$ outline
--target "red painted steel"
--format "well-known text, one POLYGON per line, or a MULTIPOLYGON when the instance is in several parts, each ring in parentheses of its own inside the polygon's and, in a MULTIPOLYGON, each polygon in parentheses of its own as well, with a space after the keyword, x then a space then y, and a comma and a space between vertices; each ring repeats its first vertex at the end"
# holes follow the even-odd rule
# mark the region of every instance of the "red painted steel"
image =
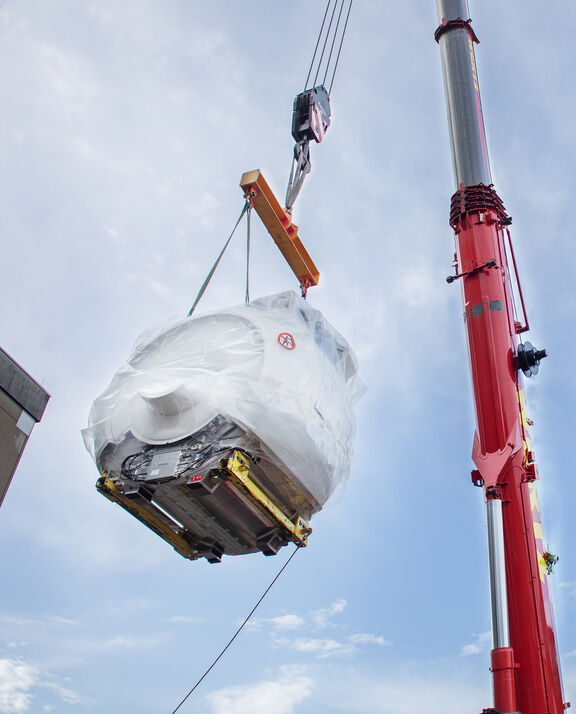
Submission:
POLYGON ((493 674, 494 688, 494 706, 501 712, 516 712, 516 701, 514 675, 515 666, 513 648, 507 647, 492 650, 491 657, 491 670, 493 674))
POLYGON ((520 325, 515 314, 506 246, 506 215, 502 203, 492 187, 478 186, 462 187, 453 198, 451 216, 456 242, 456 273, 461 275, 466 327, 477 420, 472 457, 479 472, 473 472, 473 481, 483 484, 487 498, 502 498, 510 637, 510 647, 492 650, 492 665, 495 708, 501 712, 520 712, 524 714, 562 714, 564 708, 559 664, 547 575, 543 557, 544 547, 535 484, 537 471, 530 442, 521 375, 515 365, 520 325))

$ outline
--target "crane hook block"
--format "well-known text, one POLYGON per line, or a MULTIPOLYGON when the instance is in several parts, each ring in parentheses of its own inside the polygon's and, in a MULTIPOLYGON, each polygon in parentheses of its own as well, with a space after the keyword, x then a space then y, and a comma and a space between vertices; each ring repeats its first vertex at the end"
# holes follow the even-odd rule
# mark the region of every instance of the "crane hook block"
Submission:
POLYGON ((322 140, 325 133, 330 124, 331 113, 329 96, 327 91, 323 85, 319 85, 297 95, 293 102, 292 135, 296 143, 313 140, 319 144, 322 140))
POLYGON ((283 209, 265 180, 259 169, 243 173, 240 184, 246 199, 251 201, 254 208, 294 273, 298 279, 304 291, 309 287, 318 285, 320 275, 318 270, 303 245, 298 235, 298 227, 292 223, 291 216, 283 209))

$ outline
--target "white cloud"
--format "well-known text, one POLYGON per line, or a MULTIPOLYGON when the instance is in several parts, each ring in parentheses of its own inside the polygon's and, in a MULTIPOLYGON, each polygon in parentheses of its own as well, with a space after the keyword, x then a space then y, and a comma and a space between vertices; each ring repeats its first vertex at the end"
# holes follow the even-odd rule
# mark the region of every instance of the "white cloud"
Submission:
POLYGON ((326 608, 320 609, 312 613, 312 620, 317 627, 325 627, 331 624, 330 620, 333 616, 343 612, 347 605, 347 601, 344 599, 338 599, 326 608))
POLYGON ((299 628, 305 624, 305 619, 296 614, 287 614, 275 618, 271 618, 267 620, 276 630, 293 630, 299 628))
POLYGON ((353 653, 356 650, 353 644, 343 642, 339 642, 333 639, 297 639, 292 645, 292 649, 299 652, 314 654, 321 659, 337 655, 345 655, 353 653))
POLYGON ((323 692, 323 711, 344 711, 350 714, 412 714, 419 711, 428 714, 460 714, 464 709, 469 712, 477 712, 490 705, 491 697, 489 672, 472 676, 456 670, 455 661, 438 663, 424 663, 425 671, 411 667, 385 671, 367 672, 344 668, 330 671, 328 681, 315 677, 315 689, 323 692))
POLYGON ((179 624, 199 624, 205 621, 203 618, 192 616, 174 615, 168 618, 167 617, 168 622, 179 624))
POLYGON ((72 619, 59 616, 48 616, 47 619, 50 623, 72 626, 76 626, 79 624, 77 620, 72 620, 72 619))
POLYGON ((491 640, 491 631, 487 631, 474 636, 473 642, 463 646, 460 652, 460 656, 466 656, 483 653, 489 649, 491 640))
POLYGON ((309 677, 302 674, 300 668, 290 668, 286 667, 281 669, 279 677, 275 680, 266 680, 250 685, 228 688, 209 694, 204 698, 209 703, 211 714, 268 714, 272 711, 276 714, 291 714, 296 711, 297 705, 311 695, 313 680, 309 677))
POLYGON ((5 658, 0 660, 0 712, 10 713, 27 712, 32 701, 32 696, 29 691, 36 683, 38 675, 37 670, 24 662, 16 659, 5 658))
POLYGON ((86 80, 87 73, 85 67, 81 67, 77 59, 68 56, 55 46, 45 46, 40 50, 49 85, 52 89, 65 103, 65 108, 71 112, 85 111, 97 92, 94 84, 86 80))
MULTIPOLYGON (((31 690, 39 688, 52 691, 64 703, 77 705, 90 706, 94 701, 77 693, 68 686, 64 686, 51 674, 43 671, 38 667, 32 665, 20 659, 10 658, 1 658, 0 663, 0 712, 7 714, 15 714, 29 711, 35 697, 31 690)), ((42 711, 50 711, 54 709, 53 705, 47 703, 42 705, 42 711)))
POLYGON ((42 686, 43 686, 54 691, 61 700, 67 704, 72 704, 89 705, 93 703, 91 700, 81 695, 69 688, 53 682, 44 682, 42 686))
MULTIPOLYGON (((29 711, 35 697, 31 690, 35 688, 42 688, 50 690, 64 703, 69 704, 89 706, 93 701, 77 693, 70 688, 59 683, 51 674, 43 672, 37 667, 18 659, 10 658, 2 658, 0 662, 0 712, 7 714, 15 714, 29 711)), ((42 711, 50 711, 55 708, 52 704, 43 704, 42 711)))
POLYGON ((25 618, 16 616, 4 615, 0 616, 0 621, 6 626, 16 626, 20 627, 25 626, 42 627, 53 624, 56 625, 75 626, 79 624, 77 620, 74 620, 60 616, 47 614, 39 617, 27 617, 25 618))
POLYGON ((149 598, 128 597, 120 602, 114 601, 105 605, 105 614, 107 618, 113 618, 122 620, 131 614, 143 612, 150 612, 162 606, 159 603, 149 598))
POLYGON ((305 615, 300 615, 296 613, 289 613, 275 617, 252 620, 249 624, 250 629, 259 629, 264 624, 271 625, 274 632, 300 629, 310 621, 316 629, 324 628, 333 625, 330 621, 331 617, 342 612, 347 605, 347 601, 343 599, 339 599, 327 607, 314 611, 305 615))
POLYGON ((385 639, 384 637, 371 634, 363 634, 359 633, 349 637, 349 641, 355 644, 375 644, 381 646, 390 646, 391 642, 385 639))
POLYGON ((131 282, 145 287, 160 297, 166 297, 172 295, 173 293, 172 289, 165 283, 159 280, 155 280, 146 275, 129 272, 126 274, 126 278, 131 282))
POLYGON ((559 582, 558 587, 563 589, 569 596, 573 596, 576 597, 576 583, 570 582, 559 582))
MULTIPOLYGON (((380 646, 389 646, 391 643, 381 636, 364 633, 359 633, 348 636, 345 640, 340 641, 330 638, 309 638, 311 639, 300 638, 296 640, 289 645, 295 651, 314 655, 319 659, 324 659, 335 656, 345 656, 354 654, 358 649, 358 645, 363 645, 374 644, 380 646)), ((289 644, 285 641, 280 644, 289 644)))
POLYGON ((410 307, 419 308, 428 304, 436 304, 441 300, 445 299, 445 291, 438 290, 438 276, 434 274, 434 269, 431 260, 426 260, 421 256, 413 266, 405 267, 401 274, 395 279, 395 287, 402 301, 410 307))
POLYGON ((119 635, 101 640, 96 640, 84 643, 82 646, 85 652, 95 653, 120 650, 131 650, 129 649, 139 650, 145 648, 152 648, 160 645, 165 639, 165 635, 161 633, 155 636, 145 637, 137 637, 125 635, 119 635))

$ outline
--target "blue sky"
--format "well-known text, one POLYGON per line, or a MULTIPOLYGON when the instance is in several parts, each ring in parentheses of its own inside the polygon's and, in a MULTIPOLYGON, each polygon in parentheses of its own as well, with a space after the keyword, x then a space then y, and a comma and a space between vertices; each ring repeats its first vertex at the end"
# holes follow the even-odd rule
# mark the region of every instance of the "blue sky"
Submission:
MULTIPOLYGON (((259 166, 278 195, 283 196, 291 163, 291 101, 304 82, 325 3, 296 0, 290 3, 111 0, 6 0, 0 9, 0 140, 3 239, 0 313, 3 346, 53 394, 42 422, 35 428, 0 514, 3 584, 0 594, 0 712, 90 712, 155 714, 173 709, 220 650, 289 555, 226 558, 220 566, 189 562, 93 489, 97 473, 80 439, 91 403, 107 384, 142 329, 186 311, 242 208, 240 174, 259 166)), ((443 280, 450 272, 454 241, 446 219, 454 187, 433 2, 389 3, 356 0, 333 93, 333 122, 322 145, 312 147, 313 169, 296 204, 294 220, 323 277, 308 297, 355 347, 368 391, 359 405, 356 453, 347 490, 314 519, 309 547, 299 552, 237 642, 180 711, 214 714, 410 713, 447 714, 475 713, 490 704, 488 587, 483 496, 470 482, 473 415, 459 289, 443 280)), ((470 10, 479 39, 477 59, 494 181, 514 221, 513 234, 532 330, 528 339, 551 352, 538 377, 527 384, 546 541, 561 558, 551 579, 567 699, 576 698, 576 556, 574 552, 573 405, 574 240, 570 223, 575 191, 574 86, 576 8, 566 0, 557 0, 553 15, 531 5, 474 0, 470 10)), ((251 295, 266 295, 297 286, 262 226, 254 225, 251 295)), ((202 303, 206 309, 243 301, 244 241, 236 241, 202 303)))

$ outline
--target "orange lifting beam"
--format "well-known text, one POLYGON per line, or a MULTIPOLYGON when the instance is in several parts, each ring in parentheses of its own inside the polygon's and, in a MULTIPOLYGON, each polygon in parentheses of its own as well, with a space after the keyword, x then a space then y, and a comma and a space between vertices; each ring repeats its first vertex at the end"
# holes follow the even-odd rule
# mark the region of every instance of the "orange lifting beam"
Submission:
POLYGON ((298 227, 291 222, 291 217, 281 206, 265 180, 259 169, 243 173, 240 183, 246 199, 250 199, 257 213, 299 281, 304 294, 308 287, 317 286, 320 275, 318 270, 303 245, 298 235, 298 227))

